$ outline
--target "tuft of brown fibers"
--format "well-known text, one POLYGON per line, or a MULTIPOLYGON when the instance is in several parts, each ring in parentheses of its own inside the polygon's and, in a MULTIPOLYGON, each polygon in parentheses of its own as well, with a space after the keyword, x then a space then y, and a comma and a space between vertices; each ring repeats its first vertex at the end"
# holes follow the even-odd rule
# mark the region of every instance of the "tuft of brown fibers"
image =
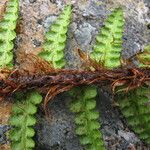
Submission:
MULTIPOLYGON (((0 72, 0 98, 11 97, 16 91, 26 91, 35 89, 46 95, 44 103, 44 107, 46 107, 47 103, 52 99, 58 94, 69 90, 74 87, 78 86, 94 84, 100 86, 108 86, 108 85, 112 87, 112 91, 115 92, 116 87, 125 86, 126 88, 122 90, 126 91, 134 89, 140 86, 145 86, 150 80, 150 67, 144 68, 135 68, 137 67, 128 68, 124 66, 114 69, 107 69, 100 65, 95 62, 89 58, 86 62, 87 66, 85 70, 80 70, 58 69, 54 69, 51 64, 47 62, 41 58, 32 54, 27 54, 25 58, 26 58, 21 64, 21 65, 13 70, 2 69, 0 72)), ((85 55, 81 52, 79 52, 80 57, 84 60, 86 59, 85 55)))

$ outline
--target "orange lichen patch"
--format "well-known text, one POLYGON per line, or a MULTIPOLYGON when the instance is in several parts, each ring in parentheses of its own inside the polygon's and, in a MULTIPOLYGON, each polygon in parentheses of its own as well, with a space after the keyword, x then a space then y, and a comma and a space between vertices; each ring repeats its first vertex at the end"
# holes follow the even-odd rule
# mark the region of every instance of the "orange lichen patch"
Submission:
POLYGON ((11 113, 12 103, 11 103, 7 101, 3 100, 4 101, 0 101, 0 124, 8 124, 8 120, 10 116, 11 113))
POLYGON ((0 150, 11 150, 10 145, 6 144, 8 145, 4 144, 6 145, 0 145, 0 150))

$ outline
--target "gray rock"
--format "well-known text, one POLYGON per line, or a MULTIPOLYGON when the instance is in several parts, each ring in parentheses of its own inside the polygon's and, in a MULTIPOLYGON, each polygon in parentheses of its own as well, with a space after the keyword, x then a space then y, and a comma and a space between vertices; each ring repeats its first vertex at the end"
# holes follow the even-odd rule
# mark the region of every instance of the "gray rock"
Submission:
POLYGON ((88 50, 88 46, 89 47, 92 40, 92 33, 95 32, 96 28, 92 26, 88 23, 84 22, 84 23, 79 25, 79 27, 75 32, 75 38, 80 47, 84 50, 88 50))
POLYGON ((3 144, 8 143, 8 140, 6 136, 6 132, 10 129, 10 126, 6 125, 0 125, 0 144, 3 144))
POLYGON ((98 18, 99 16, 106 15, 107 10, 105 9, 105 5, 104 1, 100 1, 100 2, 95 0, 93 1, 89 1, 88 5, 83 9, 83 16, 86 17, 98 18))
POLYGON ((37 138, 38 148, 39 150, 43 149, 54 150, 54 149, 59 150, 63 149, 68 150, 72 149, 73 150, 82 150, 81 146, 80 146, 78 138, 75 136, 74 131, 73 114, 71 114, 67 106, 68 100, 66 97, 61 96, 61 98, 59 98, 55 99, 55 101, 49 105, 48 109, 50 110, 50 116, 48 115, 47 119, 45 116, 41 116, 41 114, 37 116, 38 120, 38 123, 36 127, 37 131, 36 140, 37 138))
POLYGON ((53 15, 50 15, 46 17, 43 23, 44 29, 45 27, 45 31, 46 33, 49 29, 51 24, 56 20, 57 16, 53 15))
POLYGON ((136 137, 134 133, 121 130, 119 130, 118 133, 119 136, 124 138, 125 140, 129 142, 134 143, 138 142, 138 138, 136 137))

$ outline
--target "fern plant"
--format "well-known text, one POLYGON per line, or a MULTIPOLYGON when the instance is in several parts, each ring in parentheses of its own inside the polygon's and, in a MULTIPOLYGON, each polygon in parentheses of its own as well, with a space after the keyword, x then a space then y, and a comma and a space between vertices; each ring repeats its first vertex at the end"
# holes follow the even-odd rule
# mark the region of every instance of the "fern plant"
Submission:
MULTIPOLYGON (((12 111, 12 115, 9 122, 14 128, 11 132, 10 134, 10 138, 12 142, 11 146, 12 148, 12 150, 30 150, 34 148, 35 147, 35 143, 32 139, 35 133, 33 126, 34 126, 36 122, 35 113, 36 115, 38 105, 41 103, 42 99, 42 97, 38 92, 34 91, 27 94, 23 96, 18 96, 16 104, 14 104, 12 111)), ((66 45, 65 44, 61 42, 65 42, 66 38, 66 35, 65 35, 67 31, 66 29, 69 24, 69 19, 71 12, 71 7, 70 6, 66 7, 60 17, 55 23, 56 24, 51 26, 54 28, 59 26, 57 26, 59 23, 61 17, 62 21, 61 23, 63 23, 63 21, 66 21, 66 23, 62 28, 60 23, 60 29, 56 30, 56 35, 58 34, 53 42, 55 42, 53 45, 51 45, 54 49, 59 50, 55 52, 57 53, 50 53, 49 50, 47 55, 45 52, 46 51, 43 52, 39 54, 42 57, 48 61, 48 59, 51 63, 50 59, 55 55, 55 59, 52 61, 55 66, 61 66, 63 61, 57 61, 61 58, 60 48, 63 48, 59 46, 62 45, 66 45), (56 41, 58 42, 58 44, 56 44, 55 40, 56 41), (62 31, 60 35, 59 34, 60 31, 62 31), (58 57, 59 59, 57 59, 57 55, 58 57), (60 44, 59 42, 58 41, 60 41, 60 44), (68 20, 67 18, 68 16, 68 20)), ((51 43, 50 38, 48 38, 48 35, 52 37, 53 35, 53 31, 49 31, 46 35, 46 40, 45 45, 48 43, 51 43)), ((44 45, 44 51, 45 50, 45 46, 44 45)))
POLYGON ((2 20, 0 22, 0 69, 1 69, 6 67, 11 69, 13 66, 13 49, 14 45, 12 41, 15 39, 16 35, 14 30, 15 30, 18 17, 18 0, 10 0, 7 4, 5 13, 2 20))
MULTIPOLYGON (((134 131, 134 132, 138 134, 140 138, 144 140, 149 146, 150 144, 150 129, 149 125, 150 121, 150 110, 149 106, 150 100, 149 96, 150 94, 150 88, 148 85, 144 85, 144 86, 137 89, 131 91, 127 93, 119 93, 116 98, 118 102, 122 112, 126 119, 128 123, 134 131)), ((138 65, 141 67, 148 67, 148 65, 144 63, 149 62, 150 62, 150 47, 146 45, 145 49, 145 53, 139 54, 139 60, 141 60, 141 63, 138 65)))
POLYGON ((96 108, 96 98, 97 92, 96 87, 92 86, 88 86, 86 87, 77 88, 73 90, 72 90, 70 94, 71 94, 74 100, 73 101, 70 106, 70 110, 75 113, 75 114, 76 134, 79 136, 80 142, 83 146, 84 145, 87 150, 97 150, 102 149, 100 150, 105 150, 101 132, 99 132, 100 124, 98 121, 99 116, 99 112, 95 110, 96 108))
MULTIPOLYGON (((89 87, 91 86, 87 87, 84 87, 79 89, 73 94, 76 99, 77 100, 73 102, 71 106, 71 111, 75 112, 76 113, 75 122, 77 125, 76 133, 80 136, 80 140, 81 144, 86 145, 86 149, 97 150, 101 149, 105 149, 101 134, 98 129, 100 128, 100 125, 97 120, 99 117, 99 113, 95 111, 96 105, 96 100, 97 91, 95 87, 89 87)), ((97 35, 96 39, 96 43, 93 49, 91 56, 93 59, 100 63, 104 62, 103 63, 104 66, 109 68, 118 67, 120 64, 120 57, 121 45, 122 39, 121 41, 122 35, 124 22, 122 9, 118 8, 119 9, 115 9, 105 22, 105 26, 101 29, 101 32, 97 35)))
MULTIPOLYGON (((20 98, 17 103, 18 104, 13 105, 13 112, 10 118, 10 119, 9 123, 15 128, 11 131, 10 138, 12 140, 12 144, 11 145, 13 150, 28 149, 32 147, 33 147, 34 143, 30 138, 34 136, 34 131, 30 126, 35 124, 35 119, 33 116, 36 112, 36 105, 41 101, 41 97, 35 92, 33 93, 34 97, 28 94, 27 99, 29 101, 23 102, 19 100, 23 99, 20 96, 20 98)), ((4 15, 3 19, 0 23, 0 53, 1 51, 0 60, 0 68, 8 67, 11 68, 13 67, 13 51, 12 51, 14 46, 13 41, 15 39, 16 35, 15 31, 14 31, 16 27, 18 17, 18 13, 19 7, 18 9, 19 4, 18 0, 9 0, 7 4, 6 11, 4 15)))
POLYGON ((37 110, 37 105, 41 103, 42 99, 42 97, 39 93, 35 91, 36 92, 31 92, 26 94, 26 95, 23 94, 22 98, 19 94, 18 101, 13 105, 12 112, 13 115, 12 115, 9 121, 11 126, 15 127, 11 130, 10 137, 10 138, 12 142, 11 146, 12 150, 30 150, 34 148, 35 147, 35 143, 32 139, 35 133, 33 127, 36 123, 36 119, 34 115, 36 114, 37 110), (21 99, 21 103, 20 101, 21 99))
MULTIPOLYGON (((72 96, 74 100, 70 106, 70 110, 75 113, 75 122, 77 126, 76 132, 80 139, 81 144, 84 145, 87 150, 103 150, 105 149, 101 134, 99 131, 100 125, 98 121, 99 113, 95 110, 96 106, 96 102, 95 100, 97 93, 95 86, 87 86, 85 87, 77 88, 72 91, 72 96)), ((13 150, 30 150, 34 148, 35 144, 32 138, 34 136, 35 132, 33 128, 36 122, 35 116, 34 116, 37 111, 37 106, 42 102, 42 97, 37 91, 33 91, 26 94, 19 93, 15 96, 16 98, 16 104, 14 104, 12 111, 12 115, 9 122, 14 127, 11 131, 10 136, 12 143, 11 145, 13 150)), ((121 8, 116 8, 108 18, 105 23, 105 25, 97 36, 96 39, 96 43, 91 54, 92 59, 96 60, 98 62, 103 65, 103 67, 112 69, 120 66, 120 54, 122 47, 122 40, 124 21, 123 16, 123 12, 121 8)), ((139 134, 140 138, 145 140, 150 145, 150 130, 149 125, 150 119, 149 114, 150 116, 149 101, 149 97, 147 96, 150 92, 149 87, 145 85, 139 89, 131 91, 127 93, 121 93, 117 95, 117 99, 121 109, 129 124, 133 128, 135 132, 139 134)), ((62 68, 65 66, 64 51, 66 40, 66 35, 68 27, 70 22, 71 14, 71 6, 66 6, 63 11, 47 33, 45 37, 45 42, 43 46, 43 51, 38 55, 41 57, 51 63, 52 63, 55 68, 62 68)), ((0 48, 1 52, 0 59, 0 67, 13 67, 13 55, 12 51, 13 47, 13 41, 16 36, 14 31, 18 15, 18 0, 10 0, 7 5, 6 12, 3 19, 0 23, 0 48)), ((142 55, 142 54, 138 57, 144 62, 139 65, 142 67, 148 66, 145 62, 150 60, 149 55, 142 55)), ((149 53, 149 47, 145 50, 149 53)))
MULTIPOLYGON (((71 11, 71 7, 69 6, 67 6, 64 10, 64 11, 59 17, 56 22, 52 25, 50 31, 46 33, 46 38, 43 48, 44 46, 44 51, 43 51, 38 55, 41 57, 50 62, 52 62, 55 68, 62 68, 65 66, 64 53, 63 51, 65 47, 66 35, 67 29, 70 22, 71 11)), ((86 103, 92 108, 87 108, 89 109, 86 112, 86 109, 82 110, 84 111, 84 115, 88 111, 89 115, 91 114, 91 117, 92 117, 93 114, 93 118, 92 118, 88 118, 87 115, 85 116, 82 115, 83 119, 88 119, 88 123, 90 123, 91 120, 91 128, 90 135, 92 136, 87 136, 82 140, 89 140, 90 143, 91 141, 93 146, 89 146, 90 149, 90 147, 92 148, 96 147, 101 148, 103 144, 102 143, 104 142, 99 142, 100 139, 101 140, 101 135, 98 130, 98 129, 100 126, 98 122, 95 120, 99 117, 98 112, 94 111, 93 109, 95 108, 96 104, 95 100, 92 98, 95 97, 96 90, 91 87, 86 89, 84 95, 83 95, 80 93, 82 104, 86 103), (93 96, 83 96, 86 95, 89 93, 89 92, 94 94, 93 96), (85 102, 85 100, 89 100, 89 103, 85 102), (93 104, 92 103, 92 101, 94 101, 93 104), (90 102, 91 104, 92 106, 90 106, 90 102)), ((77 114, 76 120, 79 118, 77 114)), ((82 144, 84 143, 82 142, 81 142, 82 144)), ((74 104, 73 107, 75 106, 74 104)))
POLYGON ((18 0, 9 0, 7 4, 6 11, 3 18, 0 22, 0 68, 7 67, 12 67, 13 65, 13 54, 12 50, 14 46, 13 42, 14 38, 15 40, 16 34, 14 30, 15 30, 18 17, 18 0))
MULTIPOLYGON (((85 145, 86 149, 97 150, 101 149, 105 149, 101 133, 97 130, 101 127, 97 120, 99 117, 99 113, 95 111, 96 106, 96 102, 95 100, 97 93, 96 88, 91 86, 87 86, 89 87, 83 87, 72 92, 74 96, 73 96, 75 100, 71 105, 70 110, 75 113, 76 113, 75 122, 77 126, 76 133, 80 136, 80 140, 81 144, 85 145)), ((101 30, 101 32, 97 35, 96 39, 96 43, 91 54, 91 58, 95 60, 101 64, 102 62, 104 67, 110 68, 114 68, 120 66, 120 52, 122 48, 122 40, 124 21, 123 16, 123 12, 121 8, 116 8, 108 18, 105 23, 105 25, 101 30)))
MULTIPOLYGON (((105 67, 110 68, 115 68, 121 65, 120 62, 120 54, 122 47, 121 42, 122 44, 122 37, 124 22, 122 9, 118 8, 110 15, 106 21, 104 28, 102 28, 101 32, 96 39, 96 44, 94 48, 94 50, 91 57, 97 61, 101 60, 101 62, 105 67)), ((150 130, 149 125, 150 119, 149 114, 150 116, 150 110, 148 104, 150 101, 148 94, 150 94, 150 89, 147 87, 142 87, 138 89, 130 92, 126 94, 127 93, 122 93, 117 95, 117 100, 123 114, 126 118, 128 123, 132 128, 139 136, 140 138, 145 140, 145 142, 149 144, 150 142, 150 130)), ((149 66, 143 62, 149 62, 150 58, 150 55, 148 55, 150 51, 148 46, 144 49, 147 54, 146 56, 145 53, 139 55, 139 59, 142 60, 143 63, 139 63, 141 67, 145 67, 149 66)))
MULTIPOLYGON (((12 110, 12 115, 9 121, 10 125, 14 127, 11 131, 10 138, 12 142, 11 146, 13 150, 28 150, 34 147, 34 141, 30 138, 34 136, 34 132, 33 128, 30 127, 36 124, 36 120, 33 115, 36 113, 37 109, 36 105, 40 103, 42 99, 42 97, 36 92, 31 93, 33 94, 29 93, 26 95, 28 100, 21 102, 23 101, 19 102, 24 98, 20 97, 19 98, 17 104, 14 104, 12 110)), ((0 58, 0 68, 7 67, 13 68, 13 52, 12 50, 14 46, 13 41, 15 39, 16 35, 15 31, 18 15, 18 0, 10 0, 7 4, 6 11, 4 15, 3 19, 0 23, 0 49, 1 53, 0 58)))
MULTIPOLYGON (((99 113, 95 110, 96 108, 96 100, 97 91, 95 87, 89 87, 91 86, 78 89, 77 93, 73 94, 75 98, 74 102, 72 104, 70 110, 76 113, 75 122, 77 125, 76 133, 80 136, 80 140, 81 144, 86 145, 86 149, 93 150, 105 149, 101 133, 97 130, 100 128, 100 124, 98 123, 99 113)), ((123 18, 123 14, 122 10, 120 8, 116 9, 115 9, 105 22, 105 26, 103 27, 99 33, 96 38, 96 44, 95 44, 93 52, 91 54, 91 58, 97 61, 98 62, 103 63, 104 66, 110 68, 116 67, 120 65, 120 58, 121 44, 122 40, 121 40, 123 29, 124 22, 123 18)))
POLYGON ((130 92, 126 93, 121 93, 117 95, 117 98, 116 98, 119 104, 121 111, 125 117, 129 126, 133 129, 135 133, 137 133, 139 137, 145 141, 145 143, 150 144, 150 129, 149 125, 150 119, 150 111, 149 104, 150 100, 148 96, 150 93, 150 88, 148 87, 141 87, 135 90, 131 90, 130 92))

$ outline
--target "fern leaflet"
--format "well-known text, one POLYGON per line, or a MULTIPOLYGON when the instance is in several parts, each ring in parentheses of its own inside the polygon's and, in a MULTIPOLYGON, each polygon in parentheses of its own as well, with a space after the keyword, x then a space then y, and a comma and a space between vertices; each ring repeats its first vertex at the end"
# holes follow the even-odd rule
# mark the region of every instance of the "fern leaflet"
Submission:
POLYGON ((33 127, 36 123, 35 115, 37 111, 37 105, 41 103, 42 99, 42 96, 37 92, 31 92, 24 95, 21 97, 19 94, 19 98, 17 102, 13 105, 12 114, 12 115, 9 122, 10 122, 10 126, 11 124, 14 128, 11 130, 10 137, 10 138, 12 142, 11 148, 12 146, 12 150, 30 150, 34 148, 35 146, 35 144, 32 138, 35 134, 33 127), (20 99, 22 99, 21 101, 20 103, 20 99), (25 97, 27 98, 24 98, 25 97))
POLYGON ((39 52, 39 56, 48 61, 48 62, 52 62, 54 68, 63 68, 65 66, 64 53, 65 46, 67 38, 66 32, 67 34, 68 27, 70 23, 71 15, 71 6, 69 5, 70 6, 66 6, 63 11, 58 18, 56 22, 51 26, 49 31, 46 34, 45 38, 45 42, 43 46, 44 50, 40 53, 39 52))
POLYGON ((106 20, 104 24, 105 25, 101 30, 101 32, 97 35, 96 40, 96 44, 95 44, 93 52, 91 53, 91 57, 97 61, 98 62, 103 63, 104 66, 108 68, 114 68, 120 66, 120 52, 122 48, 122 43, 123 29, 124 25, 123 12, 121 8, 118 8, 114 10, 106 20))
POLYGON ((7 67, 5 66, 12 67, 13 65, 13 54, 12 50, 14 46, 13 42, 11 42, 15 39, 16 35, 15 30, 18 17, 18 0, 9 0, 7 4, 6 11, 2 20, 0 23, 0 55, 0 68, 7 67))

